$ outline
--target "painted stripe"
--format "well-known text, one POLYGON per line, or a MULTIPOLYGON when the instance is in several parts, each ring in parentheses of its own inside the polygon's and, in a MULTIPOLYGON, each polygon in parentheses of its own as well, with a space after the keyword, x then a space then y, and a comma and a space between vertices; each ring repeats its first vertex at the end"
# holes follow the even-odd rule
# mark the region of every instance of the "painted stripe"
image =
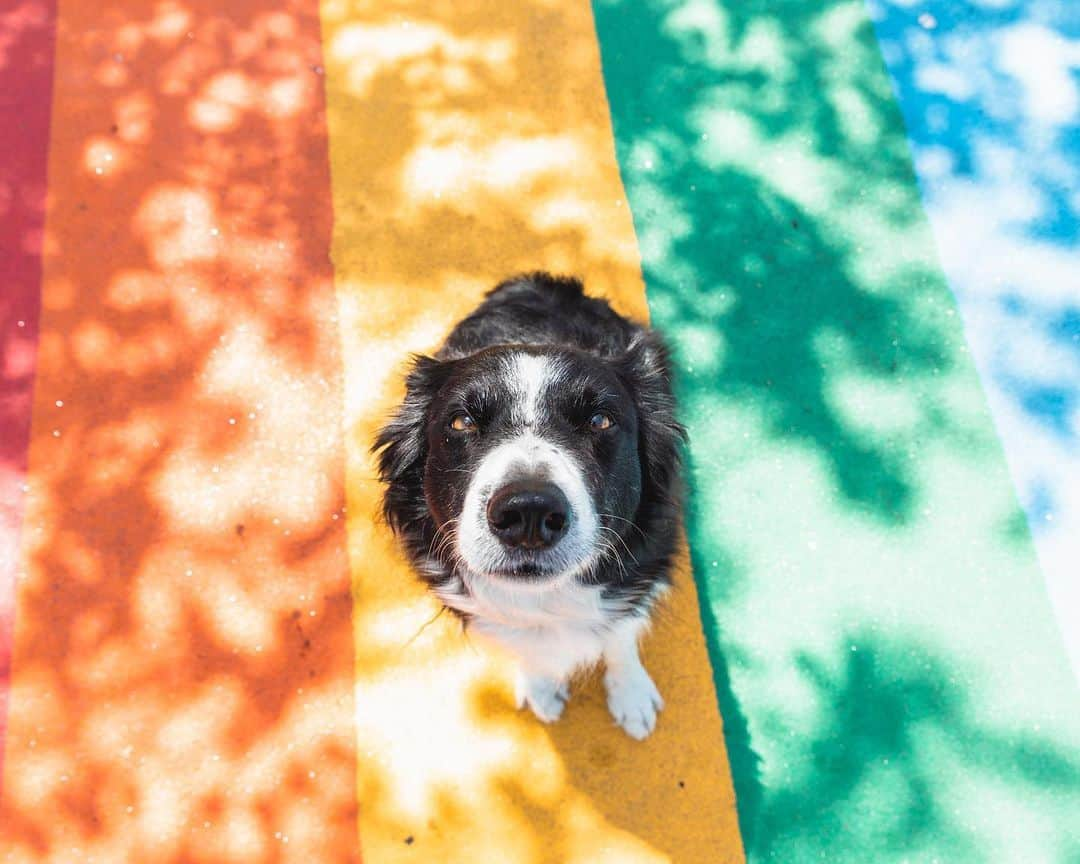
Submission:
POLYGON ((358 0, 323 0, 335 220, 334 263, 342 313, 347 392, 349 539, 354 578, 361 835, 365 857, 372 861, 505 862, 717 862, 742 860, 720 723, 692 580, 683 557, 679 569, 680 590, 646 649, 645 661, 669 703, 652 738, 637 744, 613 727, 597 680, 578 686, 563 719, 549 728, 513 709, 508 666, 503 660, 472 648, 449 616, 440 617, 377 516, 380 491, 367 447, 401 393, 401 374, 409 351, 431 350, 486 289, 513 272, 542 267, 581 274, 590 288, 638 317, 646 312, 633 230, 620 184, 589 6, 580 2, 442 4, 404 3, 377 7, 358 0))
POLYGON ((653 317, 676 341, 695 472, 690 538, 725 721, 748 857, 752 861, 1058 861, 1074 859, 1080 846, 1080 702, 1049 607, 1029 537, 921 207, 901 119, 861 0, 683 4, 597 0, 595 7, 619 157, 637 228, 653 317))
POLYGON ((43 226, 56 7, 51 0, 37 3, 26 3, 0 13, 0 32, 4 33, 0 65, 0 181, 0 407, 0 781, 2 774, 10 669, 17 558, 23 515, 32 397, 37 348, 43 226))
POLYGON ((915 164, 946 275, 958 302, 976 361, 1025 509, 1075 674, 1080 678, 1080 420, 1080 83, 1080 6, 1069 0, 988 5, 923 2, 917 6, 873 0, 870 7, 914 148, 915 164))
POLYGON ((349 577, 342 510, 341 367, 328 253, 331 227, 318 16, 312 3, 203 0, 181 3, 60 0, 38 376, 34 398, 28 498, 18 590, 9 725, 0 818, 0 858, 10 861, 300 862, 357 860, 349 577))

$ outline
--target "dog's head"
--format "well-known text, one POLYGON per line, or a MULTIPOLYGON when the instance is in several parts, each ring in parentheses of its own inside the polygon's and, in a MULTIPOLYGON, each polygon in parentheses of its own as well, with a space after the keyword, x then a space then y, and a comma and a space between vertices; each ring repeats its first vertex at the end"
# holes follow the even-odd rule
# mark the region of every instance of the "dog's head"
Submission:
POLYGON ((412 553, 451 569, 462 565, 472 574, 539 585, 584 574, 606 558, 624 559, 628 535, 648 530, 649 511, 670 505, 682 429, 675 419, 667 351, 654 333, 643 332, 618 356, 608 359, 578 351, 522 346, 499 346, 463 358, 443 361, 418 357, 407 379, 407 394, 395 418, 381 432, 376 443, 382 480, 388 484, 384 505, 390 523, 407 537, 412 553))

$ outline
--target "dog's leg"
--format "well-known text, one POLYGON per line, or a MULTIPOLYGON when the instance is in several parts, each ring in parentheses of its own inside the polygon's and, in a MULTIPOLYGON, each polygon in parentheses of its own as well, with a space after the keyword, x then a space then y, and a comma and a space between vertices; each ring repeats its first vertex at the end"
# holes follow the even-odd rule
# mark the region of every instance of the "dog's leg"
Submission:
POLYGON ((569 683, 576 669, 594 662, 600 658, 602 644, 599 638, 585 640, 566 637, 564 630, 547 630, 535 627, 512 627, 478 618, 473 624, 472 632, 482 639, 493 642, 517 658, 515 697, 518 709, 528 706, 539 719, 546 723, 556 722, 561 716, 569 696, 569 683))
POLYGON ((644 618, 627 622, 613 631, 605 643, 603 655, 606 667, 604 680, 609 710, 613 718, 626 733, 639 741, 645 738, 654 730, 658 711, 663 709, 664 703, 654 683, 641 663, 638 652, 638 638, 646 623, 644 618))
POLYGON ((546 723, 556 722, 561 716, 570 693, 566 679, 562 680, 531 672, 523 666, 519 668, 515 685, 517 708, 522 708, 527 705, 538 719, 546 723))
POLYGON ((570 694, 569 689, 571 680, 576 671, 595 664, 602 655, 604 640, 593 629, 560 625, 546 628, 531 626, 517 628, 480 620, 474 623, 475 632, 495 641, 517 658, 518 668, 515 685, 517 708, 528 706, 541 722, 552 723, 560 718, 570 694))

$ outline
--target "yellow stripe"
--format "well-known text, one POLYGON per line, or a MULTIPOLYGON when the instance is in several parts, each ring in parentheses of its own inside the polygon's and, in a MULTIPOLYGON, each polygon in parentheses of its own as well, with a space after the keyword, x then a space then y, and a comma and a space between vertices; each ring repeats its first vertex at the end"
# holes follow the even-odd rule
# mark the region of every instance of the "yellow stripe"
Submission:
POLYGON ((577 688, 562 722, 548 728, 512 707, 508 665, 471 645, 449 614, 424 627, 437 611, 376 516, 380 491, 367 447, 402 391, 401 373, 408 351, 433 351, 452 323, 478 303, 483 291, 511 272, 537 268, 576 273, 624 312, 643 319, 647 313, 636 242, 618 171, 589 4, 576 0, 535 3, 386 3, 322 0, 336 235, 333 246, 346 361, 349 535, 354 584, 361 840, 366 860, 454 862, 718 862, 743 860, 721 727, 687 557, 680 557, 677 592, 646 648, 645 660, 669 703, 652 738, 636 744, 611 724, 597 680, 577 688))

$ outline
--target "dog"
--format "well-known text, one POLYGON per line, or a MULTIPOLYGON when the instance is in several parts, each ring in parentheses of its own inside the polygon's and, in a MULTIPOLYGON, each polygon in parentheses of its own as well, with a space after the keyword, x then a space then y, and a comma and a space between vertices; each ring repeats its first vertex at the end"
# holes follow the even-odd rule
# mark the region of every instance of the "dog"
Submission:
POLYGON ((458 323, 435 356, 414 356, 402 403, 373 443, 384 491, 384 514, 420 575, 442 603, 462 619, 467 629, 507 648, 518 660, 517 702, 546 723, 561 717, 574 674, 603 661, 607 703, 614 720, 631 736, 640 740, 651 734, 664 701, 639 658, 638 643, 658 602, 671 585, 671 571, 681 523, 681 452, 686 430, 677 420, 669 352, 659 334, 616 313, 607 302, 586 296, 580 280, 538 272, 512 277, 491 290, 476 310, 458 323))

